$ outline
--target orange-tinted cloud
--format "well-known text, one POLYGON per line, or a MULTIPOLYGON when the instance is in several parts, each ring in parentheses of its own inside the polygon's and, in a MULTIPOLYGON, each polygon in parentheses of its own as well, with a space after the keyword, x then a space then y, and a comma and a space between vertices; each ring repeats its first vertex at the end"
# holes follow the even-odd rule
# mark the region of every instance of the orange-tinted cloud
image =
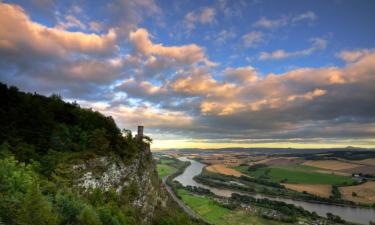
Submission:
POLYGON ((0 3, 0 34, 1 38, 0 43, 0 48, 7 49, 12 52, 25 51, 25 49, 31 49, 35 52, 41 54, 53 55, 57 54, 64 55, 72 52, 85 54, 96 53, 102 54, 112 52, 116 47, 116 32, 112 29, 106 34, 102 35, 92 34, 88 34, 80 32, 71 32, 55 28, 51 28, 35 22, 31 21, 29 17, 21 7, 17 5, 2 3, 0 3))
POLYGON ((146 29, 140 28, 135 31, 130 33, 129 37, 130 41, 134 44, 136 50, 141 53, 148 56, 153 55, 169 58, 178 62, 186 64, 192 64, 200 62, 203 62, 207 64, 212 64, 206 57, 203 49, 197 45, 193 44, 181 46, 164 46, 161 44, 153 44, 149 37, 149 33, 146 29))

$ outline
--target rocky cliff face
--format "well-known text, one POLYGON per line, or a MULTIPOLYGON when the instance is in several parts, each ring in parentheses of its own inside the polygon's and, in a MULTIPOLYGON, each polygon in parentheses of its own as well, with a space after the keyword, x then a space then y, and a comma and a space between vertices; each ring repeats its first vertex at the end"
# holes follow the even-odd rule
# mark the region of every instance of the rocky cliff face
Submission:
POLYGON ((134 158, 126 163, 117 156, 114 155, 98 157, 83 161, 83 163, 73 165, 73 169, 77 175, 75 181, 75 185, 85 192, 89 192, 97 188, 101 189, 103 191, 115 190, 118 194, 122 194, 125 192, 130 205, 139 211, 144 224, 150 224, 156 205, 165 206, 167 199, 166 191, 161 187, 150 150, 147 148, 136 154, 134 158))

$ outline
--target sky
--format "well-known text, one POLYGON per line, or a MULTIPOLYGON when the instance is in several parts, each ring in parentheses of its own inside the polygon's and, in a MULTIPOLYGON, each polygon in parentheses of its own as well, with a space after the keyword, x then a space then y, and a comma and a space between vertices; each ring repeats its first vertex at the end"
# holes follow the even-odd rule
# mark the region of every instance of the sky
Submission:
POLYGON ((146 134, 154 138, 152 149, 187 148, 270 147, 322 148, 351 146, 375 148, 375 0, 289 0, 279 1, 261 0, 233 1, 229 0, 201 1, 118 0, 106 1, 74 0, 61 1, 53 0, 29 0, 25 1, 0 1, 0 82, 17 86, 20 90, 48 95, 57 94, 67 101, 73 101, 113 117, 120 128, 136 130, 136 125, 144 125, 146 134))

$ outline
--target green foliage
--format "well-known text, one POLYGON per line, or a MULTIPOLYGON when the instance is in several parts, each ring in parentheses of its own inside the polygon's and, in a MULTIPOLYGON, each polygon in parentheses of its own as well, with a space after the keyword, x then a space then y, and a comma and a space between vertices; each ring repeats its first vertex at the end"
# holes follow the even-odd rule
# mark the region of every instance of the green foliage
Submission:
POLYGON ((331 194, 330 198, 335 199, 339 199, 341 198, 341 194, 338 187, 339 186, 333 185, 331 190, 332 196, 331 194))
POLYGON ((81 212, 78 217, 77 219, 78 223, 76 224, 83 225, 101 225, 102 223, 95 211, 94 209, 88 206, 86 206, 81 212))
POLYGON ((110 209, 106 208, 102 208, 100 209, 99 210, 99 217, 102 224, 109 225, 121 225, 121 224, 117 218, 112 213, 110 209))
POLYGON ((106 137, 106 131, 103 129, 95 129, 90 135, 88 141, 88 146, 90 150, 96 151, 99 153, 104 153, 109 151, 110 143, 106 137))
MULTIPOLYGON (((53 149, 58 152, 81 151, 89 150, 98 153, 112 151, 122 156, 131 158, 138 146, 132 147, 135 145, 132 136, 123 137, 122 134, 111 117, 107 117, 90 109, 85 109, 81 108, 75 103, 65 103, 59 96, 55 95, 47 97, 36 94, 24 93, 19 91, 14 87, 8 87, 0 82, 0 104, 2 107, 0 111, 0 143, 8 142, 12 148, 8 149, 14 154, 19 161, 26 162, 44 155, 49 149, 53 149)), ((52 172, 47 170, 46 174, 52 172)))
POLYGON ((38 184, 34 183, 30 189, 29 189, 24 198, 21 205, 21 208, 19 209, 17 221, 19 224, 40 225, 53 225, 58 224, 58 219, 56 215, 52 211, 52 206, 50 202, 41 194, 38 184))
POLYGON ((8 157, 0 160, 0 192, 8 194, 25 193, 27 192, 33 182, 33 178, 36 176, 31 169, 30 166, 25 166, 25 163, 20 163, 12 157, 8 157))
POLYGON ((85 205, 84 203, 71 193, 67 193, 65 194, 59 193, 56 197, 56 204, 58 211, 62 218, 62 224, 74 224, 76 221, 76 219, 81 212, 85 205))

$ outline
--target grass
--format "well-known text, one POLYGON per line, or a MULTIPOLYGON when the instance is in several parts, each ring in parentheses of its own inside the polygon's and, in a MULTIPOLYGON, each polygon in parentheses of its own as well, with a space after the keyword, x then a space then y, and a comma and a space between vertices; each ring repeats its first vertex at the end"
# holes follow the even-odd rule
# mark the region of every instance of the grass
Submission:
POLYGON ((209 197, 194 195, 183 189, 178 189, 178 194, 185 203, 192 209, 201 216, 208 222, 217 225, 230 225, 234 224, 238 225, 253 224, 275 225, 282 224, 286 224, 276 221, 268 220, 252 214, 247 212, 243 210, 231 210, 223 207, 209 198, 209 197))
POLYGON ((177 169, 168 165, 162 164, 158 164, 157 167, 157 171, 160 178, 163 178, 176 172, 177 170, 177 169))
POLYGON ((160 162, 162 164, 172 164, 176 162, 175 160, 171 159, 161 159, 160 162))
POLYGON ((255 171, 248 171, 246 166, 234 167, 234 168, 241 172, 245 173, 255 178, 264 178, 266 177, 270 180, 274 182, 279 182, 285 179, 287 180, 286 183, 303 184, 327 184, 336 185, 345 183, 350 184, 353 182, 350 177, 342 176, 326 173, 321 173, 317 172, 318 168, 302 165, 288 165, 284 166, 273 166, 256 169, 255 171))

